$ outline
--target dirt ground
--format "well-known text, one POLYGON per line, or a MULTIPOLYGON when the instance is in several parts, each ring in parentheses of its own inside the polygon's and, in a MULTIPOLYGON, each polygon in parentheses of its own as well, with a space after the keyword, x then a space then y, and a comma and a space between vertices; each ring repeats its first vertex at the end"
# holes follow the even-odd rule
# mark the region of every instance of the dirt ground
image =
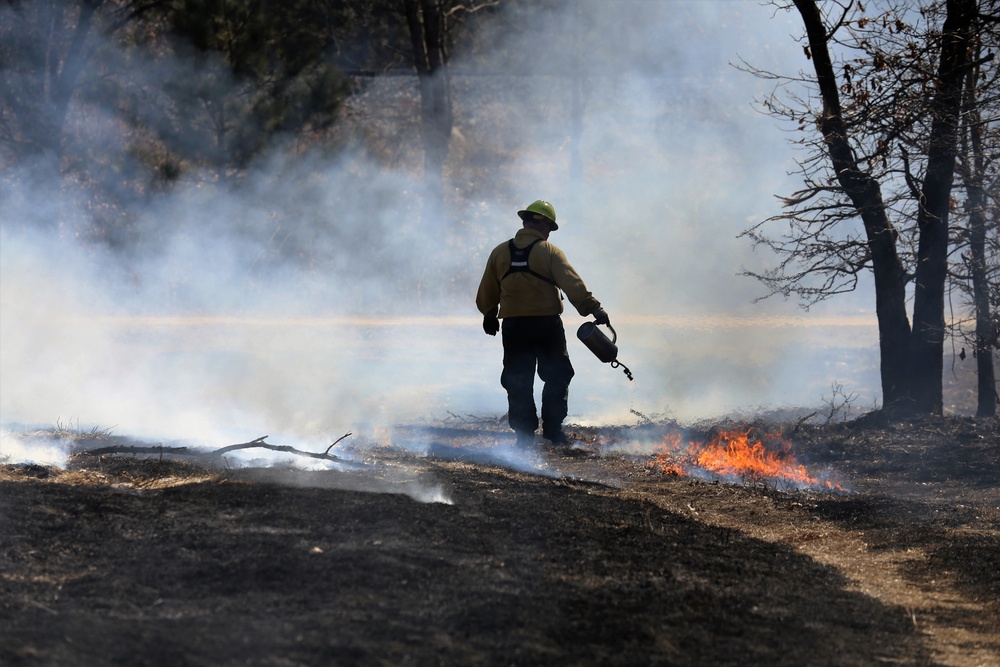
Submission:
POLYGON ((556 665, 1000 665, 1000 422, 944 419, 889 425, 872 416, 848 424, 820 427, 787 424, 784 432, 804 466, 834 470, 848 489, 843 493, 785 490, 765 480, 721 482, 665 473, 648 450, 624 445, 655 442, 668 425, 574 429, 584 444, 574 452, 548 453, 514 464, 505 458, 510 435, 480 424, 444 424, 401 429, 381 444, 340 448, 363 465, 345 470, 310 471, 282 466, 233 468, 166 456, 75 455, 66 469, 7 464, 0 471, 0 665, 556 665))

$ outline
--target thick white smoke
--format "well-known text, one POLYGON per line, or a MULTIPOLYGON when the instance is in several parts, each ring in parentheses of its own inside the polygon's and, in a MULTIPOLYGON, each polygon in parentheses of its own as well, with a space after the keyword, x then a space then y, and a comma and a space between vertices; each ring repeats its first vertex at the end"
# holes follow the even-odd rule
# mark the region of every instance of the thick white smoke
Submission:
MULTIPOLYGON (((4 180, 0 218, 0 424, 50 424, 61 418, 141 437, 200 440, 221 445, 264 435, 326 444, 350 429, 358 433, 404 420, 505 412, 498 340, 482 334, 473 300, 488 251, 517 231, 516 210, 538 197, 553 201, 563 227, 550 239, 562 248, 608 311, 619 335, 620 358, 636 375, 633 385, 571 338, 582 320, 570 306, 565 319, 577 376, 571 389, 570 421, 631 421, 630 410, 689 419, 741 408, 817 403, 834 380, 857 392, 873 388, 875 333, 865 320, 856 328, 804 326, 793 303, 751 303, 762 287, 737 273, 762 262, 736 234, 777 210, 774 194, 791 190, 792 155, 784 133, 750 106, 769 86, 729 65, 741 58, 767 69, 795 71, 803 65, 793 17, 753 3, 692 1, 568 3, 561 13, 508 17, 505 33, 487 36, 501 60, 484 68, 504 76, 472 76, 460 57, 454 62, 457 118, 453 151, 469 155, 479 147, 509 147, 505 157, 473 169, 468 160, 448 173, 447 210, 426 216, 420 174, 371 161, 358 149, 331 156, 322 150, 275 153, 258 162, 240 188, 219 190, 195 179, 145 203, 128 247, 111 250, 76 238, 91 211, 65 188, 23 174, 4 180), (551 39, 552 31, 579 35, 579 51, 565 52, 566 39, 551 39), (830 368, 846 351, 866 361, 860 366, 830 368), (584 110, 577 146, 571 120, 576 108, 584 110), (571 179, 572 156, 578 148, 583 178, 571 179), (269 213, 283 211, 280 224, 269 213)), ((352 109, 355 124, 381 116, 380 101, 401 85, 415 91, 414 81, 397 77, 373 85, 352 109)), ((398 141, 417 144, 411 133, 398 141)))

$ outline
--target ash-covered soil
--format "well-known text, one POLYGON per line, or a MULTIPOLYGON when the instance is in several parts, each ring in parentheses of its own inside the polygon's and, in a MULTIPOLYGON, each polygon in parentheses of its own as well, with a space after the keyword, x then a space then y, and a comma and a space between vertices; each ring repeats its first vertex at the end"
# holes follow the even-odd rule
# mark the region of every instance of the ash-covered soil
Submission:
POLYGON ((423 443, 420 448, 387 443, 353 452, 364 467, 354 470, 308 471, 281 467, 233 469, 171 458, 76 454, 67 469, 7 464, 0 470, 0 665, 553 665, 999 665, 1000 657, 1000 427, 997 420, 942 419, 890 425, 870 418, 826 428, 790 424, 785 431, 803 465, 836 470, 848 493, 789 491, 761 481, 727 484, 665 474, 646 452, 617 444, 655 441, 662 426, 575 429, 585 444, 575 453, 543 452, 526 464, 504 458, 508 434, 477 425, 402 428, 394 440, 423 443))

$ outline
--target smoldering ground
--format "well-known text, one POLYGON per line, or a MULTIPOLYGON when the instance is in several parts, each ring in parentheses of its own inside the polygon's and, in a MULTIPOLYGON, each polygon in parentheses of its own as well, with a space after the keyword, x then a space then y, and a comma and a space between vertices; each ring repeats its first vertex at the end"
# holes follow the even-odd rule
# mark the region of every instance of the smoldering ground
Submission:
MULTIPOLYGON (((803 428, 797 437, 805 452, 859 481, 860 494, 787 493, 765 486, 708 483, 654 472, 639 458, 612 456, 563 460, 565 475, 553 478, 519 472, 507 466, 427 456, 387 455, 382 462, 408 468, 405 475, 356 490, 339 475, 263 469, 209 470, 164 459, 80 455, 68 469, 0 465, 3 612, 0 653, 9 664, 69 664, 118 665, 205 662, 221 665, 467 663, 684 664, 865 665, 888 661, 912 665, 994 665, 998 651, 997 422, 947 418, 878 427, 874 422, 803 428), (413 483, 430 480, 448 501, 411 495, 413 483)), ((473 449, 490 445, 482 427, 464 432, 473 449)), ((431 436, 442 448, 461 435, 454 429, 431 436)))

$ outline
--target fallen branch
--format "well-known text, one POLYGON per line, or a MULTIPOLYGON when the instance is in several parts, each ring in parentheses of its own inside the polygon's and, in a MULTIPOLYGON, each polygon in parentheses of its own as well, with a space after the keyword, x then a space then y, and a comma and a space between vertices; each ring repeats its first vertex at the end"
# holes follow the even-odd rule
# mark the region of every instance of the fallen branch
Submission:
POLYGON ((284 445, 274 445, 264 442, 268 436, 263 436, 252 441, 245 443, 230 445, 216 450, 211 453, 214 456, 221 456, 229 452, 242 449, 257 448, 261 448, 276 451, 292 453, 297 455, 343 463, 351 463, 348 461, 335 455, 329 454, 329 451, 339 442, 352 434, 349 432, 334 442, 322 453, 311 452, 300 450, 290 446, 284 445))
POLYGON ((211 453, 212 455, 219 456, 228 452, 240 449, 244 449, 258 446, 267 447, 269 446, 264 442, 268 436, 266 435, 251 441, 250 442, 231 445, 215 450, 211 453))
POLYGON ((192 456, 203 456, 220 457, 230 452, 243 449, 258 448, 290 453, 302 456, 352 465, 350 461, 329 453, 332 448, 352 434, 348 432, 336 440, 322 453, 305 451, 286 445, 273 445, 264 441, 270 436, 263 436, 248 442, 230 445, 208 452, 201 452, 184 447, 144 446, 129 446, 117 445, 84 451, 83 454, 92 455, 117 454, 178 454, 192 456))

